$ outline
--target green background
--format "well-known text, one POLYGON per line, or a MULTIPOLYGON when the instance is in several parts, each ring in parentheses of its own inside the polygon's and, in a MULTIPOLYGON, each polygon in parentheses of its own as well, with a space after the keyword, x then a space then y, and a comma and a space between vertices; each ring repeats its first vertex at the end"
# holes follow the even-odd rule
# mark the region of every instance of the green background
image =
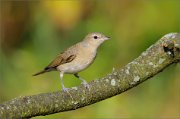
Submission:
MULTIPOLYGON (((1 45, 0 56, 0 103, 19 96, 32 95, 36 94, 56 91, 61 89, 60 81, 58 72, 47 73, 36 77, 32 77, 33 74, 42 69, 60 52, 77 42, 81 41, 89 32, 101 32, 112 38, 107 41, 99 48, 98 55, 94 63, 87 69, 79 74, 88 81, 104 76, 112 71, 113 67, 119 68, 130 62, 138 56, 151 45, 164 35, 168 33, 180 31, 180 0, 102 0, 96 1, 84 0, 78 1, 5 1, 1 1, 0 8, 0 25, 1 29, 0 34, 0 41, 1 45)), ((139 118, 166 118, 180 119, 180 64, 174 64, 149 80, 130 90, 122 94, 100 102, 77 110, 55 114, 43 117, 35 117, 35 119, 46 119, 67 118, 71 119, 82 118, 139 118)), ((65 87, 79 86, 81 82, 72 75, 64 75, 65 87)))

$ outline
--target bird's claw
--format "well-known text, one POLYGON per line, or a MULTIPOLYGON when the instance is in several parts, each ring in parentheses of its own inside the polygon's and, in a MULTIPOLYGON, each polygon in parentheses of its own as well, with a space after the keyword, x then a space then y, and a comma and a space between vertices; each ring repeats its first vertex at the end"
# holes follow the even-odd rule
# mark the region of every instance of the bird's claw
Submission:
POLYGON ((83 81, 82 83, 86 89, 87 88, 89 90, 90 90, 90 86, 89 85, 86 81, 83 81))
POLYGON ((69 88, 62 87, 64 88, 61 89, 65 92, 68 92, 69 88))

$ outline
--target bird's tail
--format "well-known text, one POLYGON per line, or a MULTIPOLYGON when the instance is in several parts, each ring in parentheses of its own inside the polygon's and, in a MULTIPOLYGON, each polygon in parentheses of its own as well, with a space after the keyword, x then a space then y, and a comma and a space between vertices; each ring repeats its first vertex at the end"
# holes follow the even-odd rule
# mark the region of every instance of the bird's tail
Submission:
POLYGON ((49 71, 46 70, 41 70, 43 71, 38 72, 32 75, 35 76, 42 74, 49 71))

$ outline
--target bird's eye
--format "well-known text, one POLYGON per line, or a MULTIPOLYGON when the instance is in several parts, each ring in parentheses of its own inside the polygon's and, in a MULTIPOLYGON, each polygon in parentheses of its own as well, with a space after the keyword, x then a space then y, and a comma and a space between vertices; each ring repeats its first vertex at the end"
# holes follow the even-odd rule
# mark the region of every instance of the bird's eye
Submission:
POLYGON ((99 38, 95 35, 94 38, 95 39, 99 38))

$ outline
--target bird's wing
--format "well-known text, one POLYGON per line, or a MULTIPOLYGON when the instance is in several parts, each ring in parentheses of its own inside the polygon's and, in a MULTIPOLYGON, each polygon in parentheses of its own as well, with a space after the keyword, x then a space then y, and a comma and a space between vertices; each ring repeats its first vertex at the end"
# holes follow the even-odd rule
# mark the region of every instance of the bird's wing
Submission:
POLYGON ((64 52, 58 55, 45 69, 45 70, 52 69, 53 69, 62 64, 68 63, 74 60, 76 56, 75 53, 74 53, 67 51, 65 52, 64 52))

